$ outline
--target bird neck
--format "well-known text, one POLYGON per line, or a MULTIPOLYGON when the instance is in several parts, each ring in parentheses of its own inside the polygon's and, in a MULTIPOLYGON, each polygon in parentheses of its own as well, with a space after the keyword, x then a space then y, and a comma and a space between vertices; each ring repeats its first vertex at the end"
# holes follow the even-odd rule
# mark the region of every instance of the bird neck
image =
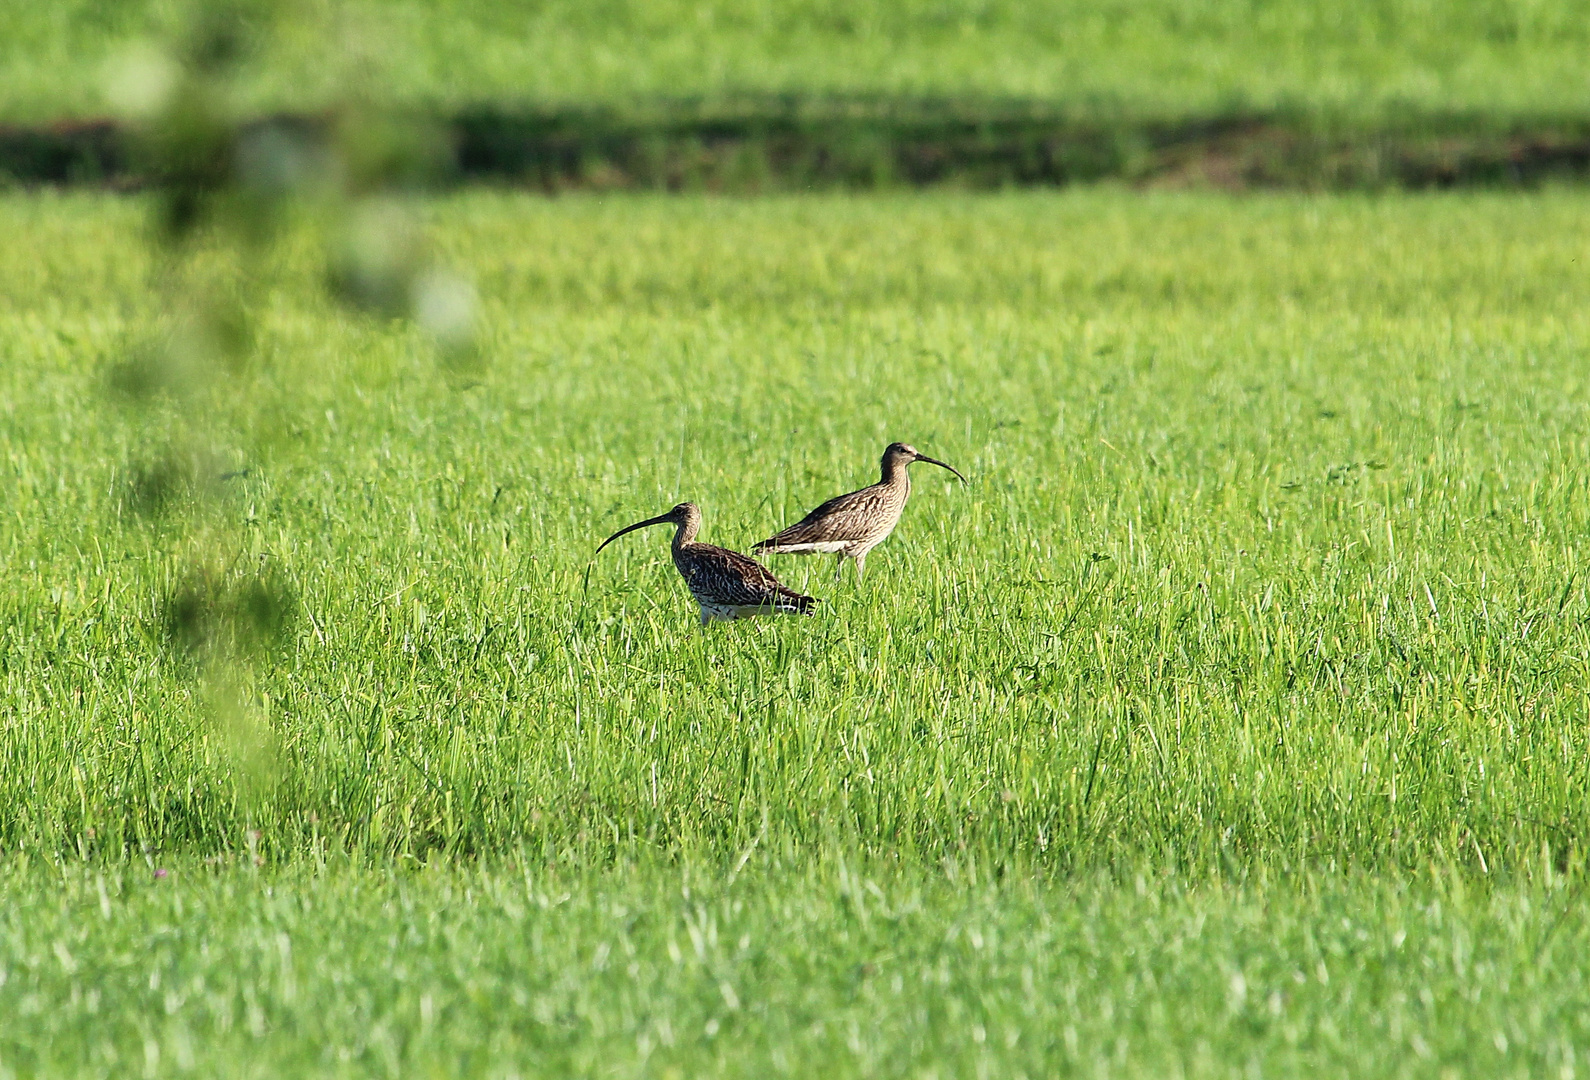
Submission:
POLYGON ((882 483, 891 486, 899 486, 909 489, 908 461, 890 458, 884 461, 882 465, 882 483))
POLYGON ((676 555, 694 541, 699 529, 699 521, 688 518, 679 523, 672 541, 672 551, 676 555))

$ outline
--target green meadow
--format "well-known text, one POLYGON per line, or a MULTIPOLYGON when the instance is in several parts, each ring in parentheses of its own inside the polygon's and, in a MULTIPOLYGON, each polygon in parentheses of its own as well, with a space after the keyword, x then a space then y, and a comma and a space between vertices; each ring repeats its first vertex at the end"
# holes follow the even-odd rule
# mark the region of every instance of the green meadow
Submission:
POLYGON ((983 196, 538 198, 472 191, 415 205, 438 260, 478 290, 479 364, 456 369, 411 325, 352 315, 325 299, 314 231, 292 232, 266 259, 251 361, 204 395, 136 409, 114 390, 116 367, 158 328, 144 204, 134 196, 12 195, 0 209, 0 568, 0 1075, 1116 1075, 1579 1076, 1590 1050, 1584 879, 1590 643, 1583 543, 1590 523, 1589 202, 1583 193, 1337 197, 1148 194, 1102 189, 983 196), (857 581, 825 560, 769 559, 784 580, 821 598, 816 616, 700 626, 660 530, 633 534, 592 559, 603 536, 688 498, 704 508, 703 540, 743 549, 827 497, 870 481, 894 438, 954 464, 971 482, 922 466, 902 523, 857 581), (167 638, 169 602, 195 534, 214 535, 235 568, 263 568, 293 597, 280 633, 223 703, 167 638), (139 487, 196 415, 212 441, 209 475, 153 504, 139 487))
MULTIPOLYGON (((1012 98, 1058 104, 1086 116, 1194 120, 1235 113, 1276 111, 1377 126, 1418 125, 1428 114, 1480 117, 1499 124, 1581 118, 1590 113, 1589 24, 1576 0, 1372 0, 1347 5, 1318 0, 891 0, 347 0, 245 0, 240 6, 278 14, 235 90, 242 110, 314 109, 344 100, 350 85, 385 103, 441 110, 492 103, 509 107, 606 104, 622 108, 685 99, 767 95, 933 98, 970 103, 1012 98)), ((41 5, 12 0, 0 8, 0 120, 33 123, 104 114, 122 103, 138 49, 180 35, 192 5, 178 0, 69 0, 41 5)))
POLYGON ((1191 883, 1154 872, 1052 878, 986 875, 962 861, 927 869, 852 860, 829 851, 782 861, 761 853, 729 865, 552 870, 538 859, 415 869, 325 866, 219 871, 196 864, 155 881, 143 866, 0 869, 1 1062, 10 1076, 141 1076, 1114 1076, 1553 1077, 1582 1075, 1587 1041, 1586 928, 1561 880, 1545 872, 1500 884, 1435 865, 1407 878, 1333 873, 1191 883))

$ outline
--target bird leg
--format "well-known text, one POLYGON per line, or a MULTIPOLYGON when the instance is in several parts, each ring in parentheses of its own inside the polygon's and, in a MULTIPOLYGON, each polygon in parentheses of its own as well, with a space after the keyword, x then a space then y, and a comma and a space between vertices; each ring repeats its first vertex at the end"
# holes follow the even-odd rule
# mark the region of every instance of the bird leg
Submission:
POLYGON ((836 552, 836 569, 835 582, 842 580, 843 565, 846 557, 843 551, 836 552))
POLYGON ((854 562, 856 570, 856 577, 859 582, 863 575, 864 563, 866 555, 864 553, 854 557, 854 562))

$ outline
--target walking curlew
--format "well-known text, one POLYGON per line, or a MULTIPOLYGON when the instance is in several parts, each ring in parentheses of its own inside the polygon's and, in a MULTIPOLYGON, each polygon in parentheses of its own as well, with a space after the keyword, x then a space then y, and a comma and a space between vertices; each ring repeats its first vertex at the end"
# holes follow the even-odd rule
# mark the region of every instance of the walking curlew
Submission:
POLYGON ((910 445, 897 442, 887 446, 882 458, 882 480, 878 483, 828 500, 805 516, 802 520, 753 547, 753 553, 813 554, 836 554, 839 572, 846 557, 854 560, 858 577, 862 574, 866 554, 889 536, 898 522, 910 492, 908 466, 914 461, 922 461, 948 469, 965 483, 965 477, 949 465, 920 453, 910 445))
POLYGON ((731 620, 761 614, 794 613, 809 614, 817 600, 783 586, 770 571, 748 556, 723 548, 694 541, 703 519, 699 508, 694 503, 686 502, 677 505, 666 513, 628 526, 613 534, 598 547, 597 552, 622 535, 645 527, 670 523, 677 527, 672 543, 672 558, 677 569, 700 607, 702 628, 713 620, 731 620))

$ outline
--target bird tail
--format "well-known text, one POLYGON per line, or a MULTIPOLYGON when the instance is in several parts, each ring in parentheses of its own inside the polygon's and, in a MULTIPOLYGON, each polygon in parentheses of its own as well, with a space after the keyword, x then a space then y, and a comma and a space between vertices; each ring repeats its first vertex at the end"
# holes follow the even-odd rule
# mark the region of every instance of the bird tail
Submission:
POLYGON ((802 542, 810 539, 802 528, 804 521, 786 528, 753 546, 752 551, 756 553, 780 553, 791 547, 800 545, 802 542))
POLYGON ((812 615, 813 606, 821 601, 816 598, 790 590, 786 590, 783 596, 787 609, 803 615, 812 615))

